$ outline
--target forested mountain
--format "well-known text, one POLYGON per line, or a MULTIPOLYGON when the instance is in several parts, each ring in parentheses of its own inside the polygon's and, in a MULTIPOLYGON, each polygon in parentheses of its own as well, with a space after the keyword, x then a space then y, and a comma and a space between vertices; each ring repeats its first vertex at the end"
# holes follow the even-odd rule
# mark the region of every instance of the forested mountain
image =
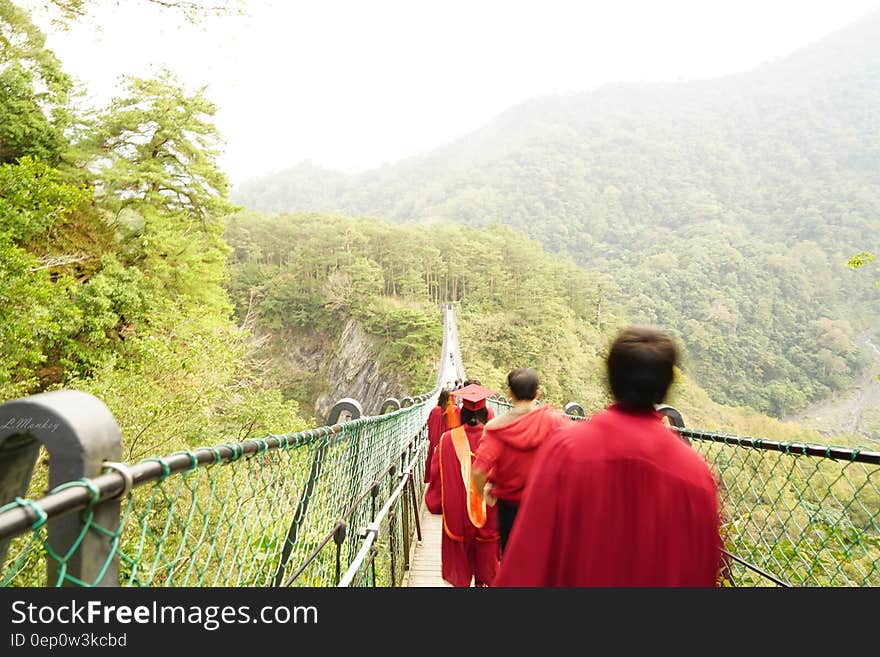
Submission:
POLYGON ((583 269, 608 274, 617 284, 615 299, 627 320, 657 323, 679 334, 687 349, 686 368, 719 402, 745 404, 779 416, 847 385, 862 362, 852 338, 857 328, 876 323, 880 314, 872 281, 843 267, 848 255, 876 245, 880 219, 880 13, 826 39, 750 72, 719 79, 669 84, 617 84, 576 95, 538 98, 510 109, 485 128, 435 152, 358 175, 324 172, 306 163, 277 175, 243 184, 234 198, 248 207, 269 212, 310 210, 383 217, 406 223, 458 222, 473 226, 508 225, 541 242, 549 251, 571 256, 583 269))
MULTIPOLYGON (((621 308, 607 301, 615 283, 605 274, 587 272, 546 252, 539 244, 506 227, 475 229, 450 225, 407 227, 373 219, 359 219, 311 213, 269 216, 246 210, 228 217, 227 237, 232 247, 229 287, 239 316, 254 316, 257 332, 266 338, 259 357, 265 359, 265 376, 304 407, 309 409, 332 382, 327 361, 310 368, 291 362, 289 353, 305 343, 322 344, 335 362, 352 321, 376 340, 363 342, 379 365, 379 378, 397 381, 399 395, 426 391, 434 384, 441 337, 440 307, 450 300, 456 304, 463 359, 468 373, 492 389, 504 392, 507 371, 516 366, 534 366, 541 372, 543 399, 558 406, 576 400, 591 414, 608 404, 603 362, 608 345, 624 322, 621 308)), ((794 424, 778 422, 757 413, 716 404, 690 378, 679 371, 670 401, 683 412, 689 426, 734 433, 820 441, 819 436, 794 424)), ((862 438, 837 435, 834 442, 865 442, 862 438)), ((376 401, 351 392, 351 382, 346 390, 374 408, 376 401)))
MULTIPOLYGON (((448 301, 458 301, 458 317, 463 359, 469 372, 503 393, 506 372, 519 364, 529 364, 541 370, 548 398, 560 404, 575 399, 596 410, 605 401, 599 353, 618 323, 605 298, 610 284, 606 276, 592 276, 572 264, 549 256, 538 244, 505 227, 477 230, 452 225, 421 228, 403 227, 381 221, 312 214, 264 216, 248 211, 229 216, 226 236, 233 247, 230 286, 239 316, 254 314, 258 327, 272 338, 267 353, 275 364, 287 344, 317 332, 333 342, 352 318, 381 345, 377 354, 385 378, 402 378, 403 394, 428 391, 434 384, 442 335, 440 307, 448 301)), ((271 374, 288 395, 310 405, 326 381, 304 381, 301 374, 277 368, 271 374)))

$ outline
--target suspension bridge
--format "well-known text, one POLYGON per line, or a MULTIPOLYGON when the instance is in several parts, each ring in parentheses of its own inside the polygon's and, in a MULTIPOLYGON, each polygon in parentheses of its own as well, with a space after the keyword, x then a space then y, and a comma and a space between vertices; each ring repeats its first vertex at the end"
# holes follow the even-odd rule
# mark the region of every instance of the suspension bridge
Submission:
MULTIPOLYGON (((446 306, 437 380, 433 390, 411 397, 386 399, 377 416, 364 416, 357 400, 343 399, 334 409, 326 427, 181 451, 132 463, 121 462, 121 433, 112 415, 99 399, 70 389, 45 393, 0 404, 0 582, 4 586, 237 586, 440 586, 440 521, 424 511, 422 474, 427 444, 426 419, 444 383, 465 378, 453 309, 446 306), (48 493, 38 498, 26 497, 41 448, 49 452, 48 493)), ((880 586, 880 452, 721 434, 685 428, 678 412, 667 407, 662 411, 718 474, 723 503, 725 548, 729 565, 721 584, 732 586, 880 586)), ((565 406, 573 421, 589 421, 575 402, 565 406)), ((489 399, 498 414, 508 406, 505 397, 489 399)))

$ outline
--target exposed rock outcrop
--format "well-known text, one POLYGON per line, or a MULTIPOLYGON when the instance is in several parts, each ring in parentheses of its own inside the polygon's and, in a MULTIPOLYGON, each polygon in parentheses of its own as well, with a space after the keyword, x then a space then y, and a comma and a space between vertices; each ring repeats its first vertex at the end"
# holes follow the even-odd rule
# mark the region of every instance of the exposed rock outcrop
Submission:
POLYGON ((324 424, 333 405, 342 398, 350 397, 359 400, 365 414, 376 414, 382 402, 389 396, 401 397, 412 393, 402 379, 381 370, 376 358, 380 345, 377 338, 366 333, 356 320, 349 319, 340 334, 288 333, 273 335, 273 363, 278 371, 278 380, 286 391, 299 399, 306 414, 313 412, 318 423, 324 424))
POLYGON ((320 419, 325 419, 329 411, 338 400, 344 397, 352 397, 360 402, 365 414, 376 414, 383 400, 390 396, 399 397, 406 394, 403 383, 382 373, 375 358, 376 348, 376 339, 367 335, 356 321, 349 319, 337 343, 337 348, 327 361, 326 378, 329 388, 315 400, 315 410, 320 419))

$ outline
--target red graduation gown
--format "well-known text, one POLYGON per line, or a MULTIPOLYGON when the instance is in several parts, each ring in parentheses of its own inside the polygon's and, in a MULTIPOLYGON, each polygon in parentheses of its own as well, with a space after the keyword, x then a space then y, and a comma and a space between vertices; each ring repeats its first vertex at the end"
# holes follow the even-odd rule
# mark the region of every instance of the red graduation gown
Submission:
POLYGON ((501 586, 715 586, 721 564, 718 497, 714 477, 700 455, 663 424, 658 413, 632 413, 614 406, 588 420, 557 430, 540 449, 494 585, 501 586))
POLYGON ((425 465, 424 482, 430 482, 430 468, 433 454, 441 435, 446 429, 444 425, 444 416, 443 409, 436 405, 430 412, 427 419, 428 437, 428 447, 425 465))
POLYGON ((468 587, 473 577, 476 585, 492 584, 498 567, 499 547, 495 507, 485 507, 472 491, 470 499, 473 512, 469 514, 465 478, 470 484, 470 462, 482 436, 483 425, 465 425, 463 429, 468 443, 463 448, 471 453, 465 457, 469 459, 463 468, 453 440, 452 430, 443 434, 434 453, 431 464, 430 483, 425 494, 426 505, 432 513, 443 515, 443 533, 441 547, 443 579, 455 586, 468 587), (475 526, 472 515, 480 521, 481 508, 485 508, 485 519, 482 527, 475 526))
MULTIPOLYGON (((453 404, 450 404, 445 411, 438 406, 436 406, 430 411, 427 422, 429 443, 426 458, 424 480, 426 483, 430 482, 430 468, 432 457, 441 436, 444 432, 450 429, 461 425, 461 414, 460 409, 453 404)), ((488 410, 488 420, 494 419, 494 412, 490 407, 488 410)))

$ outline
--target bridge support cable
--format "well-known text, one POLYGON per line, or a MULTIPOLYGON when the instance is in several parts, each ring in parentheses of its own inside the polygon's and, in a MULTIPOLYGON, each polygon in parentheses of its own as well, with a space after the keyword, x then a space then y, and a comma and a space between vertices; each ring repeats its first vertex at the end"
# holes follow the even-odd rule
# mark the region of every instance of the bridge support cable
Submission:
MULTIPOLYGON (((765 579, 781 587, 790 587, 790 584, 757 567, 725 549, 721 549, 725 558, 733 561, 756 573, 765 579)), ((728 572, 728 576, 731 582, 736 582, 732 572, 728 572)), ((725 567, 726 570, 730 571, 730 566, 728 563, 725 567)))
MULTIPOLYGON (((273 581, 273 586, 277 586, 281 583, 293 549, 296 545, 298 530, 306 514, 315 484, 320 476, 325 454, 325 446, 319 445, 313 452, 307 482, 301 496, 295 513, 283 545, 281 557, 273 581)), ((334 534, 336 529, 334 526, 334 534)))

